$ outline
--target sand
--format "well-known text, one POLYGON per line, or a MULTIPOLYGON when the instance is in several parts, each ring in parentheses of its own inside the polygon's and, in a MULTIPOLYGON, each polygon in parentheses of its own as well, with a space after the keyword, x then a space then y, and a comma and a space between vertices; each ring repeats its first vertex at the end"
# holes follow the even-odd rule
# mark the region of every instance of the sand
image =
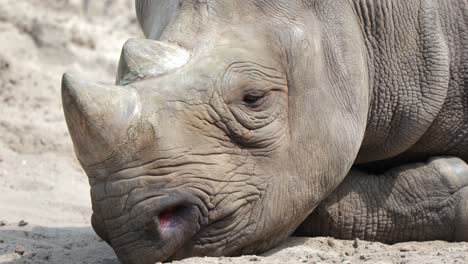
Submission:
MULTIPOLYGON (((120 50, 126 40, 133 37, 141 37, 133 10, 133 0, 99 0, 2 0, 0 7, 0 263, 93 263, 114 264, 118 262, 110 247, 96 236, 90 226, 91 209, 88 182, 75 157, 62 112, 60 92, 61 75, 65 72, 76 72, 88 79, 109 83, 113 82, 120 50)), ((177 263, 385 263, 468 263, 468 243, 431 242, 398 244, 393 246, 359 241, 342 241, 326 238, 292 238, 280 247, 260 256, 247 256, 236 258, 191 258, 177 263)))

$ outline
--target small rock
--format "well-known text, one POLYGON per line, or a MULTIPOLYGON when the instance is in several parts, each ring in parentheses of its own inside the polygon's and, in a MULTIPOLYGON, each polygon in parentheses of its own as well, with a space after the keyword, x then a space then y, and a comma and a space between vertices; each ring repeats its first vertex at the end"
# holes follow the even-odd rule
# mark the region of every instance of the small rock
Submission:
POLYGON ((359 243, 361 241, 357 238, 355 238, 353 243, 353 247, 357 249, 359 247, 359 243))
POLYGON ((335 243, 333 239, 331 238, 330 237, 327 241, 327 244, 331 247, 335 247, 336 244, 335 243))
POLYGON ((7 60, 6 58, 0 57, 0 70, 6 70, 10 68, 10 64, 7 60))
POLYGON ((257 257, 253 257, 249 258, 249 261, 259 261, 259 258, 257 257))
POLYGON ((18 224, 19 227, 22 227, 28 225, 28 222, 27 222, 23 220, 21 220, 18 224))
POLYGON ((25 249, 21 246, 17 245, 19 246, 16 246, 15 251, 15 253, 21 256, 24 255, 25 251, 25 249))
POLYGON ((0 221, 0 227, 2 227, 6 225, 6 222, 4 221, 0 221))
POLYGON ((351 256, 351 253, 349 252, 345 252, 346 257, 347 256, 351 256))
POLYGON ((327 257, 326 257, 321 254, 317 254, 317 255, 322 261, 327 260, 327 257))
POLYGON ((4 240, 0 240, 0 244, 3 244, 4 242, 4 240))
POLYGON ((367 259, 364 255, 360 255, 359 259, 362 260, 366 260, 367 259))
POLYGON ((403 258, 406 258, 406 255, 402 255, 399 257, 403 258))
POLYGON ((65 248, 63 249, 68 249, 69 250, 73 248, 73 244, 71 243, 69 243, 63 246, 65 248))
POLYGON ((402 247, 398 250, 400 250, 400 252, 408 252, 412 250, 410 248, 402 247))

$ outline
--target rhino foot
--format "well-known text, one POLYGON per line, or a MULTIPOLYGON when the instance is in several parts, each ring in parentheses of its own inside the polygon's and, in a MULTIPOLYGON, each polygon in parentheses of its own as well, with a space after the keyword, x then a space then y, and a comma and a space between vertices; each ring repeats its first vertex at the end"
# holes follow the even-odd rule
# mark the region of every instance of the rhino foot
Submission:
POLYGON ((431 159, 426 163, 414 163, 392 169, 380 175, 371 175, 355 170, 351 171, 338 188, 325 200, 314 211, 297 230, 295 234, 304 235, 326 235, 344 239, 360 238, 366 240, 394 243, 406 241, 436 240, 463 241, 468 241, 468 166, 462 159, 451 157, 436 157, 431 159))

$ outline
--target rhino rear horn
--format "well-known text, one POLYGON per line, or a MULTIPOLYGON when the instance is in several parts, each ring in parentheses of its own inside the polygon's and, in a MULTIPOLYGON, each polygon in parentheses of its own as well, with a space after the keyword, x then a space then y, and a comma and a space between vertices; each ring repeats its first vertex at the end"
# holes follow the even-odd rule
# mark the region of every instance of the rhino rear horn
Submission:
POLYGON ((69 74, 64 74, 62 81, 62 101, 66 120, 74 145, 75 151, 80 161, 85 167, 108 159, 113 153, 114 149, 126 139, 127 135, 127 131, 133 121, 137 121, 141 110, 140 100, 136 91, 129 87, 106 85, 91 83, 69 74))
POLYGON ((135 3, 137 17, 142 30, 146 38, 151 39, 159 39, 162 34, 170 22, 174 20, 177 16, 180 11, 179 10, 181 0, 136 0, 135 3))
POLYGON ((177 46, 152 40, 144 39, 132 39, 127 41, 123 48, 120 59, 116 82, 117 85, 125 85, 138 80, 158 77, 174 69, 181 67, 187 63, 190 56, 189 52, 177 46))

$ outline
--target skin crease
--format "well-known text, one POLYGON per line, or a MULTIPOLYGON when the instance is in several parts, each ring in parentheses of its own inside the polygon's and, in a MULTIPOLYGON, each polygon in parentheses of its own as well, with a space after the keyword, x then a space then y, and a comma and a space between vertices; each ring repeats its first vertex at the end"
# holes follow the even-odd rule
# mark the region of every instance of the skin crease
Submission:
MULTIPOLYGON (((386 10, 361 1, 276 1, 257 0, 241 1, 218 0, 167 2, 137 0, 140 22, 147 37, 184 49, 191 54, 188 62, 179 68, 130 82, 124 87, 119 86, 108 88, 117 90, 115 98, 103 97, 96 88, 82 91, 88 84, 75 81, 69 76, 64 76, 63 91, 65 114, 77 155, 90 179, 93 210, 92 224, 98 235, 109 243, 123 263, 150 263, 193 256, 215 256, 259 253, 272 248, 291 234, 325 197, 329 196, 333 203, 324 201, 317 211, 323 212, 321 218, 307 221, 324 227, 323 222, 331 223, 321 230, 340 236, 343 225, 329 220, 340 214, 340 197, 344 197, 342 208, 351 203, 363 219, 367 216, 357 198, 348 196, 342 189, 365 193, 365 189, 347 187, 360 183, 349 175, 336 192, 330 194, 344 179, 354 162, 368 163, 372 156, 386 158, 398 154, 412 146, 436 118, 445 102, 421 102, 415 99, 417 107, 427 110, 432 119, 415 117, 416 122, 382 117, 376 87, 385 88, 378 84, 382 69, 399 66, 402 62, 382 58, 380 46, 387 48, 385 38, 376 38, 377 46, 372 42, 373 30, 378 31, 381 24, 369 24, 374 18, 371 11, 386 10), (159 225, 158 215, 176 207, 173 225, 159 225), (415 138, 394 132, 402 124, 421 135, 415 138), (387 138, 394 138, 399 144, 387 144, 387 138), (389 65, 371 63, 378 58, 389 65), (102 128, 114 131, 108 138, 102 128), (131 100, 119 94, 132 94, 131 100), (401 149, 386 148, 394 145, 401 149)), ((423 84, 411 84, 424 89, 446 89, 449 60, 445 44, 440 36, 429 37, 440 28, 410 27, 420 22, 412 22, 402 32, 425 33, 425 45, 415 47, 416 53, 429 49, 439 56, 436 63, 424 64, 416 76, 434 72, 441 73, 423 84)), ((414 6, 411 0, 406 9, 410 13, 424 7, 420 21, 429 21, 434 11, 432 1, 420 1, 429 6, 414 6)), ((391 100, 399 97, 407 86, 390 86, 391 100)), ((403 177, 416 174, 397 169, 394 178, 403 177)), ((389 111, 395 115, 404 114, 407 109, 398 107, 389 111)), ((369 176, 369 186, 378 189, 379 183, 369 176)), ((395 82, 409 77, 392 73, 395 82)), ((434 176, 442 179, 451 173, 441 172, 434 176)), ((414 35, 408 34, 408 40, 401 43, 412 43, 414 35)))

